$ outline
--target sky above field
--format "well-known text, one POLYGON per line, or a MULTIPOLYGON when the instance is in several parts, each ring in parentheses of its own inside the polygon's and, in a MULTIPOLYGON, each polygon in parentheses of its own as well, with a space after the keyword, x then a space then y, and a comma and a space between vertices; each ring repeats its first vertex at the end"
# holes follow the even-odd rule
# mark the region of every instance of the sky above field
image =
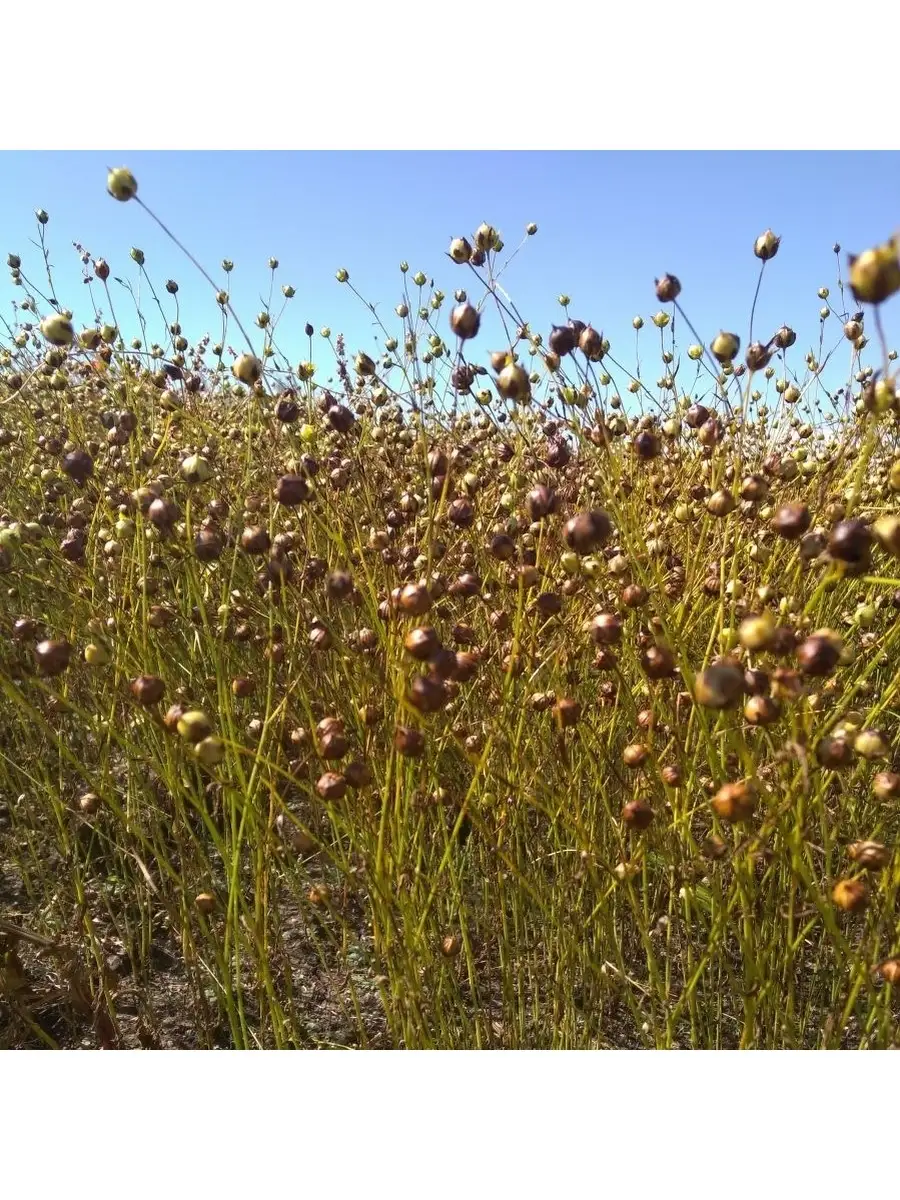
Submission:
MULTIPOLYGON (((798 331, 798 351, 820 350, 819 288, 828 285, 835 308, 854 307, 848 291, 843 304, 837 289, 838 265, 846 276, 846 251, 863 249, 900 229, 900 156, 895 153, 628 153, 128 152, 0 153, 0 219, 5 251, 20 254, 27 274, 40 286, 45 277, 33 213, 41 207, 51 216, 45 229, 59 299, 74 311, 76 324, 94 323, 74 241, 109 261, 114 275, 140 283, 129 250, 139 246, 170 318, 174 307, 162 289, 167 278, 178 280, 181 324, 190 338, 208 331, 216 341, 221 319, 210 287, 140 207, 113 201, 105 192, 106 166, 127 165, 137 175, 141 197, 223 286, 222 258, 236 264, 227 285, 235 307, 257 342, 262 337, 252 322, 271 292, 270 256, 279 259, 273 306, 280 309, 282 283, 296 288, 280 327, 279 341, 294 362, 310 357, 302 326, 307 322, 346 334, 348 351, 376 349, 384 340, 364 306, 334 276, 342 266, 393 334, 401 335, 393 309, 402 297, 401 259, 425 273, 449 296, 464 286, 473 300, 481 296, 468 269, 454 266, 445 255, 451 237, 470 234, 484 220, 498 228, 510 253, 531 221, 540 227, 502 277, 504 287, 533 328, 544 333, 563 317, 556 296, 570 294, 572 314, 601 328, 626 366, 634 363, 633 315, 657 312, 653 278, 669 271, 681 278, 683 308, 707 343, 722 327, 740 334, 744 347, 759 264, 752 254, 754 238, 769 226, 783 238, 779 255, 768 267, 756 314, 755 334, 767 337, 785 321, 798 331)), ((124 289, 112 286, 119 326, 130 337, 141 333, 124 289)), ((140 300, 153 336, 161 339, 161 320, 144 283, 140 300)), ((891 301, 884 312, 889 341, 900 343, 900 302, 891 301)), ((16 289, 3 278, 0 313, 9 320, 16 289)), ((486 326, 479 343, 485 351, 498 348, 500 327, 486 326)), ((832 318, 825 322, 825 349, 839 339, 840 325, 832 318)), ((311 357, 324 366, 330 355, 316 337, 311 357)), ((842 346, 834 360, 844 376, 850 350, 842 346)), ((659 335, 647 328, 642 357, 659 335)), ((236 330, 228 341, 240 349, 236 330)))

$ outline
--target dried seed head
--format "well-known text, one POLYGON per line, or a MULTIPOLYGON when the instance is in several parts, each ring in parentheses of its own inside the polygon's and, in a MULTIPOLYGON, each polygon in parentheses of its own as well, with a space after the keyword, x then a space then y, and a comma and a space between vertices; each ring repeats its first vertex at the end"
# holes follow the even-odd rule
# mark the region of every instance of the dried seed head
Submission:
POLYGON ((481 316, 477 309, 469 303, 461 303, 452 310, 450 320, 451 329, 456 336, 463 340, 473 339, 477 334, 480 327, 481 316))
POLYGON ((657 299, 663 303, 674 302, 677 298, 681 291, 681 284, 677 277, 666 273, 663 277, 655 281, 655 290, 657 299))
POLYGON ((849 519, 838 522, 832 529, 828 539, 828 549, 833 558, 851 564, 865 563, 868 559, 873 540, 873 535, 868 523, 859 519, 849 519))
POLYGON ((605 511, 596 509, 578 514, 567 522, 564 531, 564 538, 567 545, 582 556, 592 553, 607 541, 612 531, 611 521, 605 511))
POLYGON ((712 709, 722 709, 733 707, 738 701, 744 690, 744 673, 736 663, 723 662, 712 665, 700 673, 695 680, 695 699, 699 704, 712 709))
POLYGON ((776 512, 771 523, 773 530, 782 537, 792 541, 799 538, 809 529, 811 522, 811 515, 807 506, 802 503, 790 503, 781 506, 776 512))
POLYGON ((757 794, 752 781, 745 780, 738 782, 725 784, 716 793, 712 801, 713 810, 720 819, 729 824, 741 823, 750 819, 755 811, 757 800, 757 794))
POLYGON ((897 799, 900 795, 900 775, 892 771, 884 771, 876 774, 872 781, 872 790, 877 799, 884 801, 897 799))
POLYGON ((869 891, 864 879, 842 879, 835 884, 832 891, 832 899, 835 906, 844 911, 852 913, 858 913, 862 911, 868 906, 869 898, 869 891))
POLYGON ((884 869, 889 863, 891 859, 891 851, 880 843, 873 841, 860 841, 849 846, 848 853, 851 860, 866 870, 877 871, 884 869))
POLYGON ((261 361, 251 354, 242 354, 237 358, 232 367, 232 373, 238 381, 248 386, 253 386, 261 379, 263 369, 261 361))
POLYGON ((38 642, 34 652, 38 670, 41 675, 51 677, 58 675, 66 670, 71 659, 72 645, 65 639, 49 639, 38 642))
POLYGON ((133 680, 130 685, 131 692, 137 702, 144 707, 150 707, 160 702, 165 692, 165 684, 163 680, 155 676, 149 675, 142 675, 133 680))
POLYGON ((815 632, 808 637, 797 647, 796 654, 799 665, 804 674, 819 677, 830 675, 839 662, 843 649, 843 642, 839 635, 831 630, 823 629, 815 632))
POLYGON ((764 262, 774 258, 778 251, 780 244, 781 238, 775 235, 771 229, 768 229, 762 234, 758 236, 754 244, 754 252, 755 256, 764 262))
POLYGON ((621 814, 621 818, 626 827, 638 832, 646 830, 652 822, 654 817, 654 811, 648 802, 638 797, 627 802, 623 807, 621 814))

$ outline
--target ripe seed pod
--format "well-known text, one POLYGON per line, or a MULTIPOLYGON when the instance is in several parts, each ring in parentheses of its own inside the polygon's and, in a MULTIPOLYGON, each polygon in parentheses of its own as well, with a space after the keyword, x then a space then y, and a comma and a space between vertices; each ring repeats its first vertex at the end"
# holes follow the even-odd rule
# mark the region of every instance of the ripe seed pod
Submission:
POLYGON ((65 639, 47 639, 38 643, 34 652, 38 670, 41 675, 48 677, 57 676, 66 670, 70 662, 72 650, 71 644, 65 639))
POLYGON ((796 540, 806 533, 811 523, 811 515, 807 505, 800 503, 790 503, 781 506, 774 515, 771 524, 774 531, 782 537, 789 540, 796 540))
POLYGON ((206 916, 213 911, 216 903, 214 894, 207 892, 201 892, 195 898, 194 903, 196 908, 206 916))
POLYGON ((654 811, 648 802, 638 797, 627 802, 623 807, 621 814, 622 822, 630 829, 639 832, 646 830, 652 822, 654 817, 654 811))
POLYGON ((860 841, 850 845, 848 849, 848 856, 863 869, 877 871, 884 869, 889 863, 891 859, 891 853, 883 844, 873 841, 860 841))
POLYGON ((897 799, 900 795, 900 775, 892 771, 883 771, 876 774, 872 781, 872 790, 877 799, 884 801, 897 799))
POLYGON ((828 539, 828 550, 833 558, 851 564, 865 563, 868 559, 873 540, 873 534, 866 522, 857 519, 839 521, 832 529, 828 539))
POLYGON ((801 669, 804 674, 817 677, 827 676, 833 672, 839 661, 843 650, 843 641, 834 631, 823 629, 815 632, 805 639, 796 650, 796 656, 801 669))
POLYGON ((771 724, 778 720, 781 714, 781 710, 779 702, 770 696, 757 694, 750 696, 744 708, 744 717, 750 725, 762 726, 771 724))
POLYGON ((607 541, 612 531, 612 524, 606 512, 600 509, 595 509, 587 512, 579 513, 567 522, 564 529, 564 539, 567 545, 578 554, 583 556, 592 553, 607 541))
POLYGON ((717 710, 734 707, 744 690, 744 680, 743 671, 733 662, 720 662, 712 665, 700 673, 695 680, 695 700, 705 707, 717 710))
POLYGON ((642 766, 646 762, 649 753, 647 747, 640 743, 633 743, 624 748, 622 756, 624 765, 631 769, 636 769, 642 766))
POLYGON ((754 246, 754 253, 757 258, 764 262, 774 258, 778 251, 780 244, 781 238, 775 235, 771 229, 767 229, 763 234, 759 235, 755 241, 754 246))
POLYGON ((409 757, 419 757, 424 753, 425 743, 424 737, 419 730, 405 726, 399 726, 395 729, 394 740, 394 746, 400 756, 409 757))
POLYGON ((550 350, 561 358, 572 352, 575 348, 577 339, 575 331, 570 324, 565 326, 553 326, 548 339, 550 350))
POLYGON ((323 800, 333 801, 341 799, 346 794, 347 782, 342 774, 328 771, 322 774, 316 784, 316 791, 323 800))
POLYGON ((86 450, 76 449, 68 453, 64 458, 61 465, 62 472, 74 480, 78 484, 83 486, 94 472, 93 458, 86 450))
POLYGON ((526 498, 526 508, 529 518, 532 522, 540 520, 556 511, 558 507, 558 500, 555 492, 545 485, 540 484, 530 490, 526 498))
POLYGON ((43 336, 52 345, 61 347, 73 345, 75 337, 74 328, 71 321, 59 313, 54 313, 43 319, 40 324, 40 329, 43 336))
POLYGON ((496 387, 501 396, 505 399, 513 401, 523 401, 530 397, 531 391, 531 386, 528 374, 519 363, 510 362, 501 369, 496 380, 496 387))
POLYGON ((165 684, 163 680, 155 676, 149 675, 142 675, 133 680, 130 685, 131 692, 137 702, 144 707, 149 707, 158 703, 162 700, 165 690, 165 684))
POLYGON ((426 713, 434 713, 445 707, 449 698, 447 690, 441 679, 435 676, 418 675, 411 682, 408 695, 409 703, 419 711, 426 713))
POLYGON ((755 811, 757 800, 757 795, 752 781, 746 780, 740 782, 724 784, 713 797, 712 807, 719 819, 730 824, 736 824, 749 820, 755 811))
POLYGON ((238 381, 248 386, 253 386, 261 379, 263 370, 261 361, 251 354, 242 354, 236 360, 232 367, 232 373, 238 381))
POLYGON ((275 500, 280 504, 286 507, 295 507, 308 500, 311 494, 311 488, 307 479, 301 475, 287 474, 280 477, 275 486, 273 493, 275 500))
POLYGON ((655 281, 656 298, 663 303, 674 302, 677 298, 681 291, 681 284, 677 277, 666 273, 662 278, 655 281))
POLYGON ((582 708, 580 703, 574 699, 561 697, 557 699, 554 710, 558 724, 562 728, 570 728, 576 726, 581 716, 582 708))
POLYGON ((614 645, 620 641, 622 633, 622 621, 615 613, 599 613, 592 619, 590 629, 592 639, 599 645, 606 646, 614 645))
POLYGON ((461 303, 452 310, 450 320, 451 328, 454 334, 462 340, 473 339, 477 334, 480 327, 481 315, 475 307, 468 303, 461 303))
POLYGON ((887 983, 890 985, 900 984, 900 958, 893 958, 884 961, 875 969, 877 974, 887 983))
POLYGON ((842 879, 835 884, 832 891, 832 899, 835 906, 844 911, 851 913, 858 913, 864 910, 868 906, 869 898, 869 891, 864 879, 842 879))

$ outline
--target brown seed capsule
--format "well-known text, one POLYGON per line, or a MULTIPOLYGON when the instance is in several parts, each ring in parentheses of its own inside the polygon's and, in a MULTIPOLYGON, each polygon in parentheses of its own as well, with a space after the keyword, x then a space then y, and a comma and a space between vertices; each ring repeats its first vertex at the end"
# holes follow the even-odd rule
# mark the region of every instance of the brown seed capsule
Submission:
POLYGON ((466 302, 458 305, 452 310, 450 320, 451 329, 456 336, 463 340, 474 338, 479 332, 481 316, 477 309, 471 304, 466 302))
POLYGON ((649 678, 654 679, 672 678, 676 671, 675 659, 670 649, 664 645, 658 644, 649 647, 641 653, 641 664, 642 668, 649 678))
POLYGON ((646 830, 652 822, 654 817, 654 811, 648 802, 638 797, 625 803, 622 809, 621 818, 626 827, 638 832, 646 830))
POLYGON ((241 548, 247 553, 253 555, 262 555, 267 553, 271 546, 271 539, 267 530, 259 526, 248 526, 243 530, 240 540, 241 548))
POLYGON ((621 590, 621 600, 624 605, 629 608, 636 608, 641 607, 647 602, 649 595, 646 589, 640 585, 636 584, 628 584, 621 590))
POLYGON ((93 459, 87 451, 80 449, 75 449, 65 456, 61 465, 62 472, 67 475, 80 485, 84 484, 93 473, 94 467, 93 459))
POLYGON ((815 632, 805 639, 796 650, 796 656, 801 670, 808 676, 821 677, 831 674, 839 662, 843 648, 842 639, 831 630, 824 629, 815 632))
POLYGON ((712 801, 713 810, 720 819, 731 825, 749 820, 754 813, 757 803, 757 795, 752 781, 745 780, 738 782, 725 784, 716 793, 712 801))
POLYGON ((440 947, 441 955, 446 958, 454 958, 459 954, 462 947, 462 939, 459 934, 448 935, 442 938, 440 947))
POLYGON ((558 500, 554 491, 545 485, 541 484, 531 489, 526 498, 526 510, 531 521, 538 521, 556 511, 558 507, 558 500))
POLYGON ((144 707, 150 707, 160 702, 165 692, 165 684, 163 680, 155 676, 149 675, 142 675, 133 680, 130 685, 132 694, 137 702, 144 707))
POLYGON ((591 637, 597 644, 607 646, 616 644, 620 641, 622 633, 622 623, 619 617, 614 613, 600 613, 593 618, 591 624, 591 637))
POLYGON ((475 508, 471 501, 464 497, 458 497, 452 501, 447 510, 448 519, 455 525, 461 528, 468 528, 473 524, 475 517, 475 508))
POLYGON ((873 540, 873 534, 867 523, 858 519, 849 519, 837 523, 830 532, 828 540, 828 550, 833 558, 851 564, 865 563, 868 559, 873 540))
POLYGON ((638 458, 647 461, 658 457, 661 452, 661 442, 657 435, 649 430, 644 430, 635 437, 633 444, 633 449, 638 458))
POLYGON ((327 409, 326 418, 331 426, 336 432, 343 433, 348 433, 355 423, 356 419, 352 411, 345 406, 339 404, 327 409))
POLYGON ((428 661, 440 647, 440 640, 436 630, 430 626, 420 626, 410 630, 404 640, 404 648, 412 657, 420 661, 428 661))
POLYGON ((480 661, 479 655, 471 652, 462 651, 455 654, 455 664, 451 677, 455 682, 468 682, 475 677, 480 661))
POLYGON ((342 774, 329 771, 322 774, 316 784, 316 791, 323 800, 337 800, 343 797, 346 791, 347 781, 342 774))
POLYGON ((49 677, 59 675, 67 669, 70 661, 72 650, 71 644, 65 639, 47 639, 38 643, 34 652, 39 674, 49 677))
POLYGON ((170 530, 180 516, 178 508, 173 501, 159 496, 151 502, 147 511, 147 515, 152 524, 161 530, 170 530))
POLYGON ((600 509, 595 509, 587 512, 579 513, 567 522, 564 529, 564 538, 567 545, 581 555, 588 555, 604 544, 612 533, 612 524, 606 512, 600 509))
POLYGON ((851 913, 858 913, 862 911, 868 906, 869 898, 869 891, 864 879, 840 879, 834 886, 832 892, 832 900, 836 907, 851 913))
POLYGON ((195 557, 201 562, 211 562, 220 558, 224 548, 224 543, 220 534, 211 529, 200 529, 195 536, 194 543, 194 549, 195 557))
POLYGON ((247 677, 238 677, 232 680, 231 686, 233 695, 239 699, 244 699, 249 697, 255 692, 255 684, 253 680, 247 677))
POLYGON ((667 765, 661 769, 660 777, 665 785, 669 787, 679 787, 682 781, 682 774, 680 769, 674 765, 667 765))
POLYGON ((737 502, 731 492, 725 489, 719 489, 706 501, 706 509, 713 516, 720 519, 725 517, 733 511, 737 506, 737 502))
POLYGON ((807 505, 800 503, 788 503, 779 508, 772 519, 772 529, 779 535, 789 540, 795 540, 801 537, 809 529, 811 522, 811 515, 807 505))
POLYGON ((489 553, 494 557, 501 561, 508 561, 513 558, 516 552, 515 542, 508 536, 504 534, 496 534, 491 538, 487 548, 489 553))
POLYGON ((510 362, 501 369, 496 380, 496 386, 498 391, 503 398, 513 401, 520 401, 527 400, 531 392, 531 387, 528 373, 519 363, 510 362))
POLYGON ((401 756, 410 757, 419 757, 424 752, 425 740, 421 732, 413 728, 399 725, 395 730, 394 739, 394 747, 401 756))
POLYGON ((900 795, 900 775, 892 771, 883 771, 876 774, 872 781, 872 790, 876 798, 883 801, 897 799, 900 795))
POLYGON ((838 736, 826 736, 818 742, 815 753, 818 763, 827 769, 838 770, 852 765, 854 758, 854 752, 852 746, 845 738, 838 736))
POLYGON ((633 743, 624 748, 622 756, 624 764, 631 769, 637 769, 645 763, 649 754, 648 748, 644 745, 640 743, 633 743))
POLYGON ((216 902, 214 894, 207 892, 202 892, 195 896, 194 904, 199 911, 205 915, 210 913, 214 910, 216 902))
POLYGON ((419 711, 426 713, 434 713, 445 707, 449 698, 446 687, 441 679, 435 676, 418 675, 411 682, 408 695, 409 703, 419 711))
POLYGON ((777 721, 782 713, 778 701, 768 695, 751 695, 744 707, 744 716, 749 724, 762 726, 771 724, 777 721))
POLYGON ((568 324, 567 326, 553 326, 548 339, 550 350, 561 358, 570 353, 575 349, 577 339, 575 330, 568 324))
POLYGON ((887 983, 890 985, 900 984, 900 958, 893 958, 884 961, 875 969, 877 974, 887 983))
POLYGON ((273 492, 274 497, 279 504, 288 507, 293 507, 299 505, 307 500, 311 493, 310 485, 305 477, 294 474, 287 474, 278 479, 273 492))
POLYGON ((589 324, 580 331, 578 342, 579 348, 586 358, 596 362, 602 357, 603 349, 603 336, 589 324))
POLYGON ((418 616, 424 615, 431 608, 431 598, 427 588, 419 584, 410 584, 404 586, 397 596, 397 605, 406 614, 418 616))
POLYGON ((718 710, 734 706, 742 695, 744 687, 743 671, 736 663, 722 662, 711 665, 696 677, 694 693, 696 701, 705 707, 718 710))
POLYGON ((877 871, 884 869, 889 863, 891 859, 891 852, 883 844, 873 841, 860 841, 850 845, 848 849, 849 858, 865 870, 877 871))
POLYGON ((676 300, 681 291, 681 284, 677 277, 666 273, 662 278, 655 280, 655 286, 656 296, 659 301, 663 303, 672 302, 676 300))
POLYGON ((582 706, 578 701, 568 698, 558 698, 555 705, 555 713, 558 724, 563 728, 574 727, 581 718, 582 706))

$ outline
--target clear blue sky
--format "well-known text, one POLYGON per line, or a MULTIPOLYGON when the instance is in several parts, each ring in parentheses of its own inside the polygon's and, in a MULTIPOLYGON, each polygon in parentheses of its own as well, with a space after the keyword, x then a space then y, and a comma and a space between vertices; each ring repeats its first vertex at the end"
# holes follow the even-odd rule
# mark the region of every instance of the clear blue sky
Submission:
MULTIPOLYGON (((208 285, 137 205, 116 203, 105 193, 106 165, 128 165, 138 178, 141 197, 178 235, 218 281, 224 256, 236 263, 228 286, 239 315, 250 325, 269 289, 268 257, 281 261, 277 281, 297 288, 281 336, 294 361, 308 357, 301 331, 306 321, 346 333, 349 350, 372 349, 376 334, 366 310, 335 279, 336 268, 346 267, 363 296, 375 302, 388 325, 401 295, 400 260, 429 274, 449 296, 461 285, 476 296, 468 270, 453 266, 444 253, 452 236, 468 234, 485 219, 499 228, 510 250, 533 220, 540 228, 505 276, 505 286, 532 327, 545 333, 561 313, 555 299, 561 291, 572 295, 571 313, 603 330, 626 365, 633 364, 632 316, 656 312, 653 278, 669 270, 681 278, 683 306, 706 342, 722 327, 739 333, 744 345, 758 264, 751 251, 754 237, 770 225, 783 239, 779 256, 770 264, 757 312, 757 332, 768 336, 785 320, 798 331, 798 352, 819 345, 818 287, 829 285, 837 308, 835 240, 846 250, 860 250, 900 229, 900 155, 893 153, 703 153, 137 152, 114 150, 108 152, 0 153, 0 219, 5 253, 15 250, 36 282, 43 267, 33 245, 35 207, 49 211, 48 235, 60 299, 75 312, 76 323, 92 321, 73 241, 110 261, 113 273, 138 278, 129 248, 143 248, 148 271, 159 289, 170 276, 179 281, 182 324, 188 337, 218 330, 218 311, 208 285)), ((891 301, 884 312, 890 341, 900 343, 900 303, 891 301)), ((6 317, 15 288, 4 278, 0 299, 6 317)), ((487 351, 500 341, 492 327, 478 342, 487 351)), ((117 301, 123 333, 140 333, 123 318, 124 300, 117 301)), ((313 358, 324 366, 329 357, 316 339, 313 358)), ((833 343, 840 329, 829 320, 826 345, 833 343)))

